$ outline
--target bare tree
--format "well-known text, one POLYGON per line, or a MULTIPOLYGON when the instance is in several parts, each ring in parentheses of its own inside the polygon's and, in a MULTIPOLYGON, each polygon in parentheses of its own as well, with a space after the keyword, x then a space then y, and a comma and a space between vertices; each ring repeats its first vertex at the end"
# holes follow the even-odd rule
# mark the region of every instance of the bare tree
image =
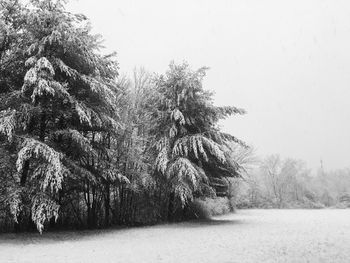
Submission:
POLYGON ((271 155, 264 160, 260 168, 265 185, 268 192, 280 208, 286 201, 296 201, 302 199, 303 187, 299 182, 301 175, 305 174, 305 171, 303 163, 297 160, 292 159, 288 159, 282 160, 279 155, 271 155))

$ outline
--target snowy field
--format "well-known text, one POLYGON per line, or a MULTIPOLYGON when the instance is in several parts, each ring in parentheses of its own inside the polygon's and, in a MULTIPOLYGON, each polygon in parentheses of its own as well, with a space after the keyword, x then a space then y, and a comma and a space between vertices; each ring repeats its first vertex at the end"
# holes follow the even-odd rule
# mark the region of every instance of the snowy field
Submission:
POLYGON ((96 263, 119 262, 125 263, 130 262, 144 263, 149 262, 205 263, 256 262, 350 262, 350 210, 240 210, 235 214, 219 217, 212 221, 190 222, 149 227, 117 230, 47 233, 42 236, 34 234, 24 234, 18 235, 10 234, 0 235, 0 262, 36 262, 92 262, 96 263))

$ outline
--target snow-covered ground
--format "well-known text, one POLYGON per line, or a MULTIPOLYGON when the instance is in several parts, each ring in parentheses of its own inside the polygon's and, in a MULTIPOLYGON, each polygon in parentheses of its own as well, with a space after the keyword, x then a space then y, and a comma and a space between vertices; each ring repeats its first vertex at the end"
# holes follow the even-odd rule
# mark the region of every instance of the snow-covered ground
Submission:
POLYGON ((350 262, 350 210, 240 210, 235 214, 219 217, 212 221, 189 222, 140 228, 113 230, 74 232, 46 233, 42 236, 32 234, 16 235, 8 234, 0 236, 0 262, 36 262, 92 262, 96 263, 119 262, 125 263, 130 262, 144 263, 149 262, 203 263, 210 262, 216 263, 245 262, 350 262))

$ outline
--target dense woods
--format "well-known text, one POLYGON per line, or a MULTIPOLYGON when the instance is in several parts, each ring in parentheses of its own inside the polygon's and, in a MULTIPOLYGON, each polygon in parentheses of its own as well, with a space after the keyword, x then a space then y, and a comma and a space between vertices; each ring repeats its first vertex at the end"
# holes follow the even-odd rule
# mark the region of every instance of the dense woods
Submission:
POLYGON ((20 1, 0 0, 0 215, 1 229, 21 231, 35 229, 41 232, 46 228, 71 227, 87 227, 91 228, 114 225, 132 225, 184 219, 195 215, 191 207, 193 200, 199 197, 228 196, 229 178, 238 178, 242 168, 234 153, 238 147, 247 147, 244 143, 232 135, 221 132, 217 125, 220 120, 236 114, 244 114, 245 110, 234 107, 218 107, 213 105, 213 94, 201 87, 207 68, 192 70, 188 64, 171 64, 165 74, 150 74, 143 70, 135 70, 132 78, 118 76, 119 69, 115 54, 104 55, 101 44, 101 38, 91 33, 88 19, 83 15, 71 14, 64 9, 65 1, 30 0, 25 4, 20 1))

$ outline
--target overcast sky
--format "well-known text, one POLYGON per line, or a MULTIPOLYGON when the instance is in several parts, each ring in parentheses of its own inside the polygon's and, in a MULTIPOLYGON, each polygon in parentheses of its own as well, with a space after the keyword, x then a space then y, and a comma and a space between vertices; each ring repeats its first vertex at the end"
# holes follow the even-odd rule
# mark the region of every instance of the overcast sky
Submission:
POLYGON ((215 91, 215 102, 219 105, 232 105, 245 108, 249 113, 241 117, 232 117, 222 123, 223 129, 253 145, 260 155, 279 153, 283 157, 291 157, 305 160, 310 168, 319 168, 321 158, 326 169, 350 167, 350 1, 335 0, 236 0, 178 0, 174 1, 158 0, 114 0, 73 0, 69 5, 69 10, 87 15, 91 19, 94 31, 103 35, 106 48, 110 51, 117 51, 120 65, 120 72, 130 74, 135 66, 144 66, 148 71, 161 73, 165 72, 170 61, 181 62, 185 59, 194 69, 204 65, 210 67, 204 84, 206 88, 215 91))

